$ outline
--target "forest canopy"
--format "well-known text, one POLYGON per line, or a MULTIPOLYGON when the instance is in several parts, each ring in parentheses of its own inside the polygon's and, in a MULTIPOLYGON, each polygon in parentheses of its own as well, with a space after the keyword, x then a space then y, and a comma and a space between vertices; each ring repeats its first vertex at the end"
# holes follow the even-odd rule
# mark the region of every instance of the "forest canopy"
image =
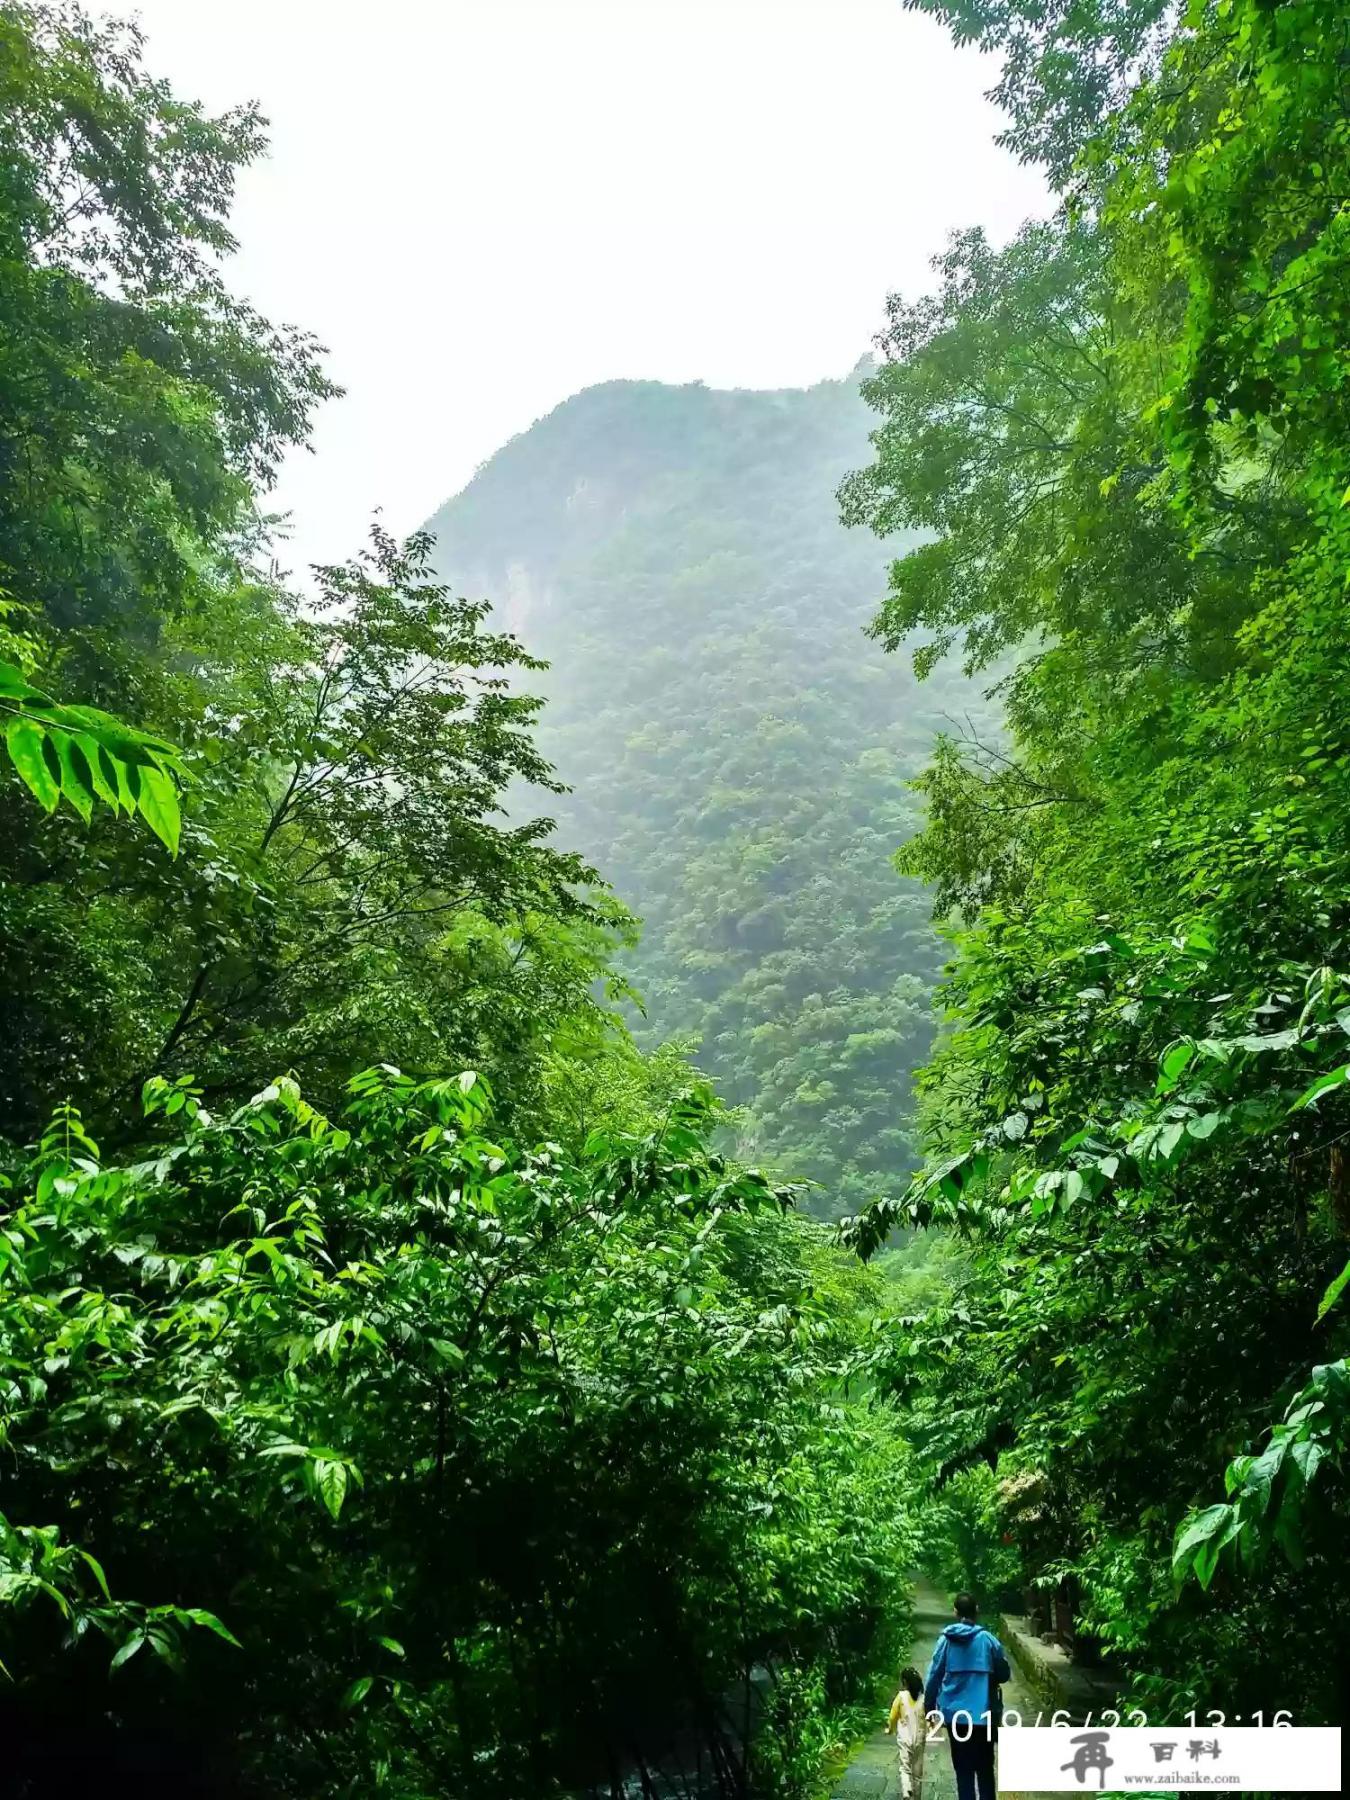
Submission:
POLYGON ((1002 244, 974 227, 953 234, 927 294, 891 297, 873 363, 799 393, 611 382, 577 395, 499 453, 412 538, 354 519, 349 557, 294 581, 278 567, 272 484, 337 392, 311 335, 267 320, 230 289, 234 187, 267 146, 255 108, 212 114, 151 74, 140 32, 62 5, 0 0, 0 974, 0 1725, 18 1794, 169 1791, 186 1796, 620 1800, 688 1787, 724 1800, 808 1800, 911 1649, 911 1573, 1070 1607, 1084 1647, 1151 1717, 1290 1708, 1304 1724, 1350 1713, 1345 1464, 1350 1421, 1350 804, 1347 439, 1350 8, 1322 0, 912 0, 998 62, 1007 147, 1045 171, 1057 204, 1002 244))
POLYGON ((1085 7, 1002 0, 922 0, 962 38, 1003 53, 1009 143, 1061 184, 1062 210, 998 250, 976 231, 955 237, 929 299, 891 301, 883 362, 864 389, 878 416, 873 461, 843 484, 844 514, 881 532, 921 525, 930 539, 897 560, 872 630, 893 648, 921 628, 999 686, 1008 739, 944 744, 923 779, 929 819, 900 866, 933 882, 956 931, 943 1039, 920 1081, 928 1163, 902 1203, 864 1210, 849 1235, 869 1249, 901 1221, 954 1233, 965 1253, 950 1295, 893 1338, 889 1378, 936 1478, 993 1463, 1027 1577, 1077 1595, 1082 1617, 1155 1711, 1203 1704, 1246 1714, 1270 1703, 1272 1670, 1301 1721, 1343 1719, 1350 1690, 1345 1585, 1346 1278, 1350 1217, 1344 1148, 1347 1059, 1346 575, 1350 554, 1345 482, 1347 10, 1293 0, 1085 7))
POLYGON ((897 1649, 914 1540, 904 1448, 885 1407, 849 1379, 880 1288, 796 1211, 793 1189, 723 1156, 720 1102, 673 1047, 639 1053, 619 1013, 632 917, 551 821, 562 787, 538 741, 540 661, 431 562, 432 543, 353 523, 353 555, 295 589, 276 568, 266 505, 279 460, 335 392, 311 337, 263 319, 227 286, 233 186, 265 144, 252 108, 213 116, 148 73, 139 34, 67 7, 1 2, 0 72, 0 697, 9 753, 0 778, 0 970, 7 1011, 0 1080, 0 1719, 17 1791, 360 1796, 606 1794, 696 1759, 720 1793, 801 1794, 897 1649))

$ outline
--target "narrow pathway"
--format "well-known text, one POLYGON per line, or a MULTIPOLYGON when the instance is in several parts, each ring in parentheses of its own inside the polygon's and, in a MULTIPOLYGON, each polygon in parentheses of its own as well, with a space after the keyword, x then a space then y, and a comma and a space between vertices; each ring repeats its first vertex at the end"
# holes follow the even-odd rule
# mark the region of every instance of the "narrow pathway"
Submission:
MULTIPOLYGON (((884 1720, 875 1733, 863 1744, 834 1787, 832 1800, 900 1800, 895 1741, 884 1731, 884 1720)), ((950 1601, 922 1576, 915 1581, 915 1640, 907 1659, 926 1674, 937 1636, 953 1618, 950 1601)), ((941 1742, 927 1745, 922 1800, 955 1800, 956 1790, 947 1743, 941 1742)), ((1013 1681, 1004 1688, 1004 1704, 1034 1717, 1038 1706, 1013 1662, 1013 1681)), ((1048 1797, 1025 1796, 1022 1800, 1052 1800, 1048 1797)))

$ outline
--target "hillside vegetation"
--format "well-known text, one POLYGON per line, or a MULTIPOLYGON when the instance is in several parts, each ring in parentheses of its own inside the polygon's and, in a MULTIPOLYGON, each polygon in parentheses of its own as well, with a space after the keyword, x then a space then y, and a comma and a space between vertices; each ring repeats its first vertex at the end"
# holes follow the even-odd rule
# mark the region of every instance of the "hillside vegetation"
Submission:
POLYGON ((885 580, 873 540, 840 526, 833 490, 865 452, 869 418, 854 377, 802 391, 751 392, 621 381, 580 393, 505 447, 430 522, 444 579, 497 598, 497 615, 551 664, 537 740, 572 792, 552 802, 559 844, 595 862, 643 924, 640 942, 619 959, 642 999, 639 1042, 686 1039, 727 1100, 741 1109, 738 1150, 820 1184, 809 1203, 822 1214, 852 1213, 873 1197, 894 1195, 916 1160, 910 1082, 932 1039, 930 994, 944 955, 923 887, 894 873, 891 855, 918 827, 920 804, 909 788, 941 731, 984 701, 946 666, 922 685, 863 635, 885 580))
POLYGON ((1016 1542, 1024 1576, 1072 1601, 1082 1625, 1114 1654, 1150 1716, 1182 1719, 1192 1708, 1338 1722, 1350 1711, 1345 1462, 1350 1422, 1349 1287, 1350 749, 1347 745, 1350 360, 1349 9, 1319 0, 1142 0, 1102 7, 1061 0, 920 0, 958 34, 1002 56, 1009 145, 1048 169, 1064 206, 1001 249, 976 230, 955 235, 927 297, 894 296, 869 397, 879 422, 873 453, 843 489, 848 518, 928 538, 895 564, 875 628, 893 649, 950 644, 976 672, 1014 654, 1004 753, 945 744, 925 776, 930 816, 904 860, 965 923, 946 997, 955 1026, 921 1079, 927 1166, 902 1206, 873 1208, 851 1235, 866 1248, 901 1221, 955 1232, 965 1255, 951 1293, 892 1335, 886 1376, 936 1482, 993 1467, 998 1487, 992 1528, 1016 1542))
POLYGON ((593 867, 547 831, 557 783, 537 735, 536 657, 428 565, 428 543, 375 533, 301 598, 276 576, 262 514, 276 465, 331 389, 309 337, 269 326, 222 281, 233 182, 263 146, 250 108, 214 119, 146 74, 136 33, 59 8, 0 1, 0 824, 0 1446, 0 1709, 8 1793, 502 1800, 550 1793, 619 1796, 661 1771, 701 1770, 712 1793, 799 1796, 897 1648, 914 1537, 905 1449, 885 1408, 848 1381, 879 1285, 795 1210, 793 1192, 721 1155, 719 1101, 675 1051, 643 1057, 614 1008, 627 916, 593 867))
POLYGON ((876 366, 796 394, 616 383, 578 395, 510 445, 418 536, 366 533, 301 596, 276 571, 265 510, 275 472, 332 392, 318 344, 241 304, 226 282, 234 182, 264 148, 252 108, 212 117, 147 74, 137 33, 59 5, 0 0, 0 1449, 0 1721, 10 1790, 246 1800, 815 1799, 830 1751, 870 1719, 910 1640, 908 1573, 921 1555, 946 1582, 1056 1594, 1150 1719, 1350 1720, 1350 731, 1350 135, 1350 4, 1305 0, 913 0, 997 57, 1009 147, 1044 167, 1063 204, 1001 245, 962 230, 936 262, 931 293, 890 298, 876 366))

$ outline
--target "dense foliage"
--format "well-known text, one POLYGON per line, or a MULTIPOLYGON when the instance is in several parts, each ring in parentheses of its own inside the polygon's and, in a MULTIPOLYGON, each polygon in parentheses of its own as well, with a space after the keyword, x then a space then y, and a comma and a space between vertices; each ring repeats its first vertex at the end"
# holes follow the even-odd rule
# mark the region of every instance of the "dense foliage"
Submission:
POLYGON ((1066 211, 998 252, 973 233, 955 240, 931 300, 892 303, 886 361, 866 390, 881 416, 874 463, 844 486, 846 513, 880 528, 923 524, 933 540, 897 563, 875 630, 892 645, 918 627, 962 646, 972 669, 1018 650, 1002 686, 1011 738, 947 743, 925 778, 931 816, 902 865, 935 880, 958 929, 947 995, 951 1024, 924 1078, 923 1113, 931 1160, 902 1207, 883 1205, 856 1223, 855 1241, 875 1244, 899 1217, 959 1233, 966 1250, 951 1288, 910 1320, 881 1360, 938 1472, 994 1464, 1028 1577, 1077 1589, 1086 1619, 1155 1706, 1292 1707, 1301 1722, 1350 1714, 1345 1467, 1348 1326, 1338 1303, 1350 1242, 1346 1093, 1350 1046, 1349 792, 1345 716, 1350 512, 1346 507, 1347 11, 1308 0, 1215 0, 1099 7, 990 0, 923 0, 960 33, 1009 52, 1002 89, 1014 143, 1065 183, 1066 211))
MULTIPOLYGON (((27 681, 20 666, 0 662, 0 715, 5 721, 5 751, 11 766, 47 813, 65 802, 88 824, 96 804, 106 804, 115 813, 140 816, 173 854, 177 849, 182 824, 177 785, 183 768, 175 747, 133 728, 95 707, 61 705, 27 681)), ((16 649, 22 642, 13 634, 16 649)))
POLYGON ((797 1679, 866 1650, 909 1552, 896 1461, 878 1417, 831 1404, 829 1391, 858 1315, 812 1227, 785 1228, 782 1194, 705 1154, 706 1095, 675 1099, 650 1135, 594 1134, 578 1158, 549 1143, 527 1151, 490 1140, 487 1089, 475 1075, 421 1082, 378 1070, 355 1079, 340 1127, 315 1114, 289 1080, 214 1118, 186 1083, 152 1083, 146 1106, 163 1128, 136 1161, 102 1164, 75 1114, 61 1112, 15 1183, 0 1304, 7 1457, 3 1661, 21 1679, 25 1772, 34 1780, 76 1720, 90 1765, 140 1731, 161 1739, 187 1711, 188 1772, 280 1793, 499 1793, 608 1790, 616 1771, 698 1737, 738 1793, 743 1753, 719 1701, 744 1693, 754 1663, 797 1679), (109 1697, 110 1655, 120 1732, 97 1724, 109 1697))
POLYGON ((889 855, 919 822, 908 786, 949 714, 987 709, 948 665, 925 687, 903 684, 860 636, 874 577, 867 538, 839 529, 829 494, 865 444, 865 414, 851 382, 826 382, 803 392, 728 392, 627 381, 587 390, 507 446, 431 522, 439 566, 497 598, 500 611, 552 664, 540 740, 574 791, 557 806, 563 833, 598 864, 645 925, 640 943, 624 960, 646 1007, 640 1040, 693 1039, 698 1060, 739 1108, 741 1149, 820 1183, 812 1208, 830 1216, 899 1190, 915 1160, 909 1076, 930 1042, 929 996, 941 957, 922 890, 889 870, 889 855))
MULTIPOLYGON (((498 797, 512 781, 551 785, 529 733, 537 706, 506 681, 534 664, 514 641, 485 629, 484 608, 437 586, 426 569, 426 547, 376 533, 349 567, 318 571, 319 601, 303 608, 258 567, 258 490, 285 445, 303 434, 310 404, 331 391, 303 334, 276 331, 227 295, 214 254, 230 246, 224 221, 235 173, 260 145, 258 122, 248 112, 214 120, 174 99, 139 64, 134 33, 91 25, 75 13, 0 11, 3 165, 0 347, 0 596, 6 649, 30 697, 47 689, 134 721, 178 746, 183 761, 140 778, 140 806, 171 849, 180 846, 171 776, 186 776, 181 852, 175 859, 101 808, 90 830, 77 731, 50 768, 33 741, 32 720, 9 725, 16 768, 46 807, 55 806, 57 773, 74 809, 41 819, 18 781, 0 791, 0 957, 10 1021, 0 1074, 4 1133, 21 1141, 38 1130, 53 1099, 68 1096, 96 1122, 111 1121, 149 1076, 190 1069, 233 1098, 255 1091, 280 1068, 302 1072, 310 1092, 332 1100, 350 1073, 381 1055, 420 1067, 481 1062, 511 1046, 531 1066, 561 1019, 589 1012, 606 942, 624 923, 579 859, 547 845, 545 820, 508 827, 497 814, 498 797), (513 999, 485 971, 514 963, 513 999)), ((90 759, 85 789, 130 800, 90 759)))
MULTIPOLYGON (((7 1024, 0 1064, 0 1691, 8 1791, 479 1797, 632 1792, 661 1768, 724 1795, 799 1796, 905 1626, 907 1456, 891 1415, 855 1377, 879 1292, 766 1177, 715 1154, 719 1108, 671 1047, 640 1056, 617 1011, 631 918, 537 809, 561 794, 537 735, 539 663, 430 566, 428 541, 374 534, 348 564, 317 570, 302 602, 275 571, 262 506, 277 459, 331 392, 309 338, 273 327, 230 296, 222 275, 233 180, 263 144, 251 111, 212 118, 145 74, 138 35, 68 8, 0 0, 0 707, 7 733, 0 792, 0 970, 7 1024)), ((885 980, 910 970, 895 944, 927 931, 901 896, 885 980)))

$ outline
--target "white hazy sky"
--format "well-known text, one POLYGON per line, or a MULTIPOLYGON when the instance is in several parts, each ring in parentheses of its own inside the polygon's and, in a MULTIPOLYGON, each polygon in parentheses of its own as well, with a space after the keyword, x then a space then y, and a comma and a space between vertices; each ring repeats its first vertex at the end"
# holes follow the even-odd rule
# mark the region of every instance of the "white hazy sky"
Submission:
POLYGON ((231 284, 274 319, 311 328, 329 348, 328 370, 348 391, 319 415, 312 454, 292 454, 273 501, 295 519, 287 563, 341 559, 357 546, 377 505, 398 532, 418 524, 503 442, 583 386, 618 376, 755 387, 798 385, 846 372, 871 344, 888 290, 917 291, 950 229, 981 222, 1000 240, 1047 205, 1039 179, 992 145, 999 118, 982 97, 995 69, 893 0, 240 0, 92 0, 97 9, 141 18, 149 68, 214 109, 256 98, 271 121, 271 155, 243 179, 233 226, 241 244, 231 284))

